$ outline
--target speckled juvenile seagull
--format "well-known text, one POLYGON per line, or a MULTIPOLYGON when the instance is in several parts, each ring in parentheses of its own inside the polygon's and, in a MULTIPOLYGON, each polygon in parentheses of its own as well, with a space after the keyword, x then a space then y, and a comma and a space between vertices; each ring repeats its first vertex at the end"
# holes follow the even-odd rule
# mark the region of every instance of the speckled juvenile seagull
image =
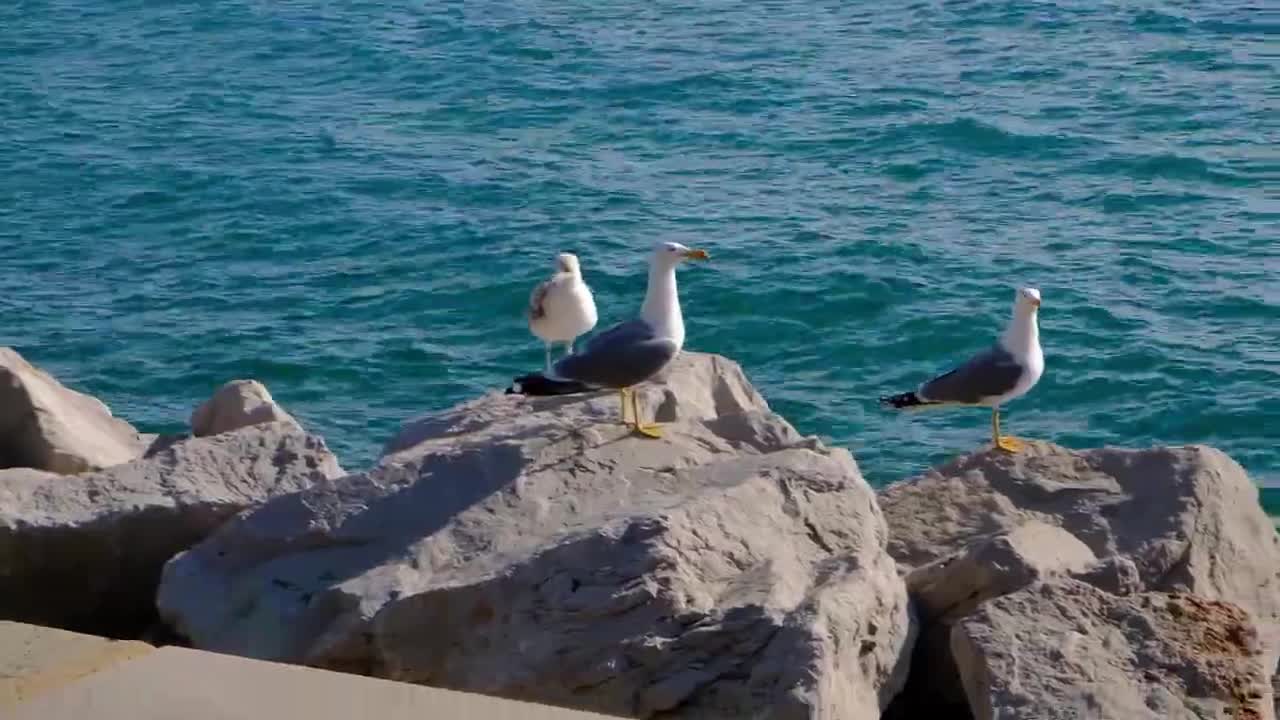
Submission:
POLYGON ((589 339, 581 351, 562 358, 547 372, 525 375, 515 379, 506 392, 537 396, 570 394, 609 388, 620 390, 621 421, 640 434, 656 438, 662 436, 657 424, 641 422, 638 402, 631 388, 659 373, 680 352, 686 335, 676 284, 676 267, 687 259, 706 260, 707 252, 671 242, 662 242, 655 245, 651 256, 647 291, 639 318, 620 323, 589 339), (628 422, 628 404, 634 421, 628 422))
POLYGON ((594 327, 597 322, 597 311, 592 292, 583 280, 578 259, 574 254, 562 253, 557 256, 557 272, 534 288, 531 294, 526 314, 530 331, 545 343, 545 369, 550 372, 552 345, 557 342, 566 344, 566 354, 572 353, 574 340, 594 327))
POLYGON ((949 372, 931 379, 914 391, 881 398, 882 404, 895 408, 962 406, 986 406, 992 408, 992 443, 1007 452, 1018 452, 1024 445, 1016 437, 1000 435, 999 409, 1002 404, 1025 394, 1038 382, 1044 371, 1044 356, 1039 340, 1037 314, 1042 300, 1036 288, 1024 287, 1016 291, 1012 320, 997 343, 949 372))

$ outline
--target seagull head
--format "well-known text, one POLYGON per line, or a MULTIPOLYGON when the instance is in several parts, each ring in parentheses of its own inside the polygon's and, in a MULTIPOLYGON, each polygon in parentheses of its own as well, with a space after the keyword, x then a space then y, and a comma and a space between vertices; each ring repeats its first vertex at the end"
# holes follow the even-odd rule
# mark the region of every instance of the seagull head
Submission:
POLYGON ((1016 305, 1022 308, 1028 309, 1033 311, 1039 308, 1041 304, 1041 296, 1038 289, 1031 287, 1021 287, 1017 289, 1016 300, 1016 305))
POLYGON ((569 253, 562 253, 557 256, 556 265, 558 272, 576 274, 580 274, 580 268, 579 261, 576 255, 569 253))
POLYGON ((655 263, 664 265, 675 266, 686 260, 709 260, 709 255, 706 251, 699 249, 692 249, 679 243, 671 242, 659 242, 654 245, 653 258, 655 263))

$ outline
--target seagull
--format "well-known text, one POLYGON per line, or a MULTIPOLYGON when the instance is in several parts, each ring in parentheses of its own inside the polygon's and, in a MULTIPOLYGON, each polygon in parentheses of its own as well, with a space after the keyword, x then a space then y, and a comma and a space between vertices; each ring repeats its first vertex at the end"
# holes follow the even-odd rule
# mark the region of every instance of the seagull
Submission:
POLYGON ((536 396, 571 394, 609 388, 619 390, 622 423, 638 433, 651 438, 660 438, 662 434, 658 424, 641 422, 638 402, 632 387, 656 375, 676 357, 683 345, 685 330, 677 289, 676 268, 687 260, 708 260, 708 252, 672 242, 660 242, 654 245, 651 255, 646 295, 638 318, 620 323, 591 338, 580 352, 562 357, 548 372, 525 375, 515 379, 506 392, 536 396), (628 420, 628 405, 632 418, 628 420))
POLYGON ((924 407, 969 406, 992 407, 992 443, 1006 452, 1016 453, 1025 446, 1016 437, 1000 435, 999 410, 1002 404, 1026 394, 1040 379, 1044 370, 1044 356, 1039 340, 1037 314, 1042 300, 1037 288, 1021 287, 1016 291, 1012 318, 998 342, 954 369, 930 380, 914 391, 880 398, 881 404, 898 409, 924 407))
POLYGON ((592 329, 597 324, 597 311, 592 292, 583 280, 578 259, 574 254, 562 253, 556 257, 556 272, 548 279, 537 285, 532 291, 526 313, 530 331, 545 343, 545 370, 550 372, 552 364, 551 358, 553 342, 567 343, 566 355, 573 353, 573 344, 576 338, 592 329))

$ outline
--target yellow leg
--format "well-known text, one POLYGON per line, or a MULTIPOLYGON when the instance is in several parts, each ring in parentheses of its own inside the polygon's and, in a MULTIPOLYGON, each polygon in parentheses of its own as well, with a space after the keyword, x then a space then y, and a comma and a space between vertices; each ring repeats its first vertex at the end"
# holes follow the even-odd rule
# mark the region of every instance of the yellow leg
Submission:
POLYGON ((650 423, 642 423, 640 419, 641 415, 637 394, 632 390, 631 398, 633 413, 635 420, 634 430, 640 434, 652 438, 662 438, 662 433, 661 429, 658 424, 650 423))
POLYGON ((1002 436, 1000 433, 999 416, 999 412, 998 408, 993 408, 992 419, 992 430, 993 444, 997 447, 1007 452, 1014 453, 1018 452, 1023 449, 1024 445, 1020 440, 1012 436, 1002 436))
POLYGON ((621 412, 621 423, 631 427, 632 423, 628 416, 629 404, 631 392, 629 388, 623 388, 619 390, 621 412))

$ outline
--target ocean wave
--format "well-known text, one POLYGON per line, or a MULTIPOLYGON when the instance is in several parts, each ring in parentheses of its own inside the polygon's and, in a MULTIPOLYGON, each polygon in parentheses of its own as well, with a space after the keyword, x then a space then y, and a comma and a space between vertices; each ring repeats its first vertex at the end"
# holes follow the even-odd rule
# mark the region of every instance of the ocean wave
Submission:
POLYGON ((995 124, 968 117, 961 117, 949 121, 912 123, 893 128, 882 136, 881 143, 891 146, 912 147, 923 145, 937 145, 979 156, 1055 159, 1074 149, 1094 144, 1089 138, 1061 133, 1030 134, 1006 130, 995 124))
POLYGON ((1140 213, 1172 207, 1212 202, 1214 198, 1206 195, 1188 192, 1158 192, 1136 193, 1109 192, 1096 199, 1104 213, 1140 213))
POLYGON ((1245 186, 1256 184, 1253 179, 1225 169, 1198 157, 1169 153, 1151 155, 1113 155, 1078 166, 1076 171, 1087 174, 1117 176, 1145 180, 1157 178, 1195 181, 1224 186, 1245 186))

